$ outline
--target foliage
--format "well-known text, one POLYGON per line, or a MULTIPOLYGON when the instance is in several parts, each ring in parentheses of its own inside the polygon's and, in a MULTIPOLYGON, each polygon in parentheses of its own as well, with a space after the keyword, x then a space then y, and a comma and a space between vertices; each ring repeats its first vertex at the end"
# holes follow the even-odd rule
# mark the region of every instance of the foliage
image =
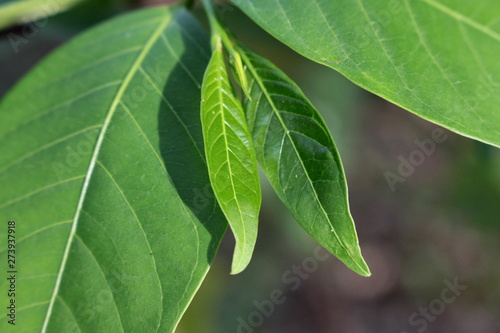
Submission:
MULTIPOLYGON (((349 208, 346 179, 340 156, 323 118, 297 85, 271 62, 239 43, 221 22, 210 0, 201 0, 210 20, 210 38, 188 11, 179 5, 140 10, 115 18, 82 34, 47 58, 13 88, 0 105, 1 126, 0 183, 10 191, 0 192, 0 215, 20 222, 15 232, 24 250, 17 255, 23 267, 17 278, 31 281, 16 298, 23 307, 24 322, 19 332, 127 331, 172 332, 206 275, 228 224, 236 240, 231 273, 238 274, 249 264, 256 243, 261 196, 257 163, 295 219, 314 239, 360 275, 369 276, 371 272, 363 259, 349 208)), ((236 5, 275 37, 310 59, 337 70, 357 84, 426 119, 483 142, 500 147, 500 114, 492 111, 500 101, 495 89, 500 79, 498 60, 500 33, 489 25, 491 8, 500 9, 495 1, 489 0, 479 8, 460 3, 437 2, 432 0, 382 2, 313 0, 233 0, 236 5)), ((12 1, 0 15, 4 27, 37 9, 35 1, 12 1)), ((10 327, 7 321, 1 321, 2 332, 10 327)))

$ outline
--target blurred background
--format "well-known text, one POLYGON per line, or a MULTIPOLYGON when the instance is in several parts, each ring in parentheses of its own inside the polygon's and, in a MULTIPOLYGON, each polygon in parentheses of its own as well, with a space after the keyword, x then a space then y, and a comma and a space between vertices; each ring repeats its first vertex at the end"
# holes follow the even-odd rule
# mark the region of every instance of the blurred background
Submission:
MULTIPOLYGON (((352 214, 355 220, 362 250, 373 274, 371 278, 363 278, 350 271, 332 256, 328 256, 296 223, 263 178, 263 203, 257 247, 250 267, 237 277, 229 274, 234 242, 230 233, 226 235, 212 269, 179 327, 176 333, 252 333, 304 333, 315 332, 390 333, 434 332, 449 333, 500 333, 500 150, 446 131, 443 142, 434 142, 435 150, 428 155, 414 152, 421 150, 416 142, 433 140, 432 132, 439 128, 359 88, 334 71, 303 58, 265 33, 228 2, 220 2, 219 7, 224 20, 243 43, 267 57, 297 82, 325 118, 341 153, 348 181, 352 214), (397 174, 401 161, 417 155, 424 157, 409 175, 390 185, 387 178, 397 174)), ((40 27, 29 23, 0 31, 0 98, 31 68, 52 50, 80 32, 114 15, 138 7, 164 3, 169 1, 108 1, 87 0, 73 9, 40 22, 40 27), (12 35, 23 36, 16 51, 12 44, 12 35)), ((195 5, 194 12, 206 26, 203 12, 195 5)))

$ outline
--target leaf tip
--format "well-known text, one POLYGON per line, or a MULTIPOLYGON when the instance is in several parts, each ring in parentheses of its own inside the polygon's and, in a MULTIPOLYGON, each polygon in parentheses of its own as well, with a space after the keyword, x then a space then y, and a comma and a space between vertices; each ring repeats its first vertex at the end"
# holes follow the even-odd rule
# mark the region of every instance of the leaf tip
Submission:
POLYGON ((251 245, 248 243, 244 243, 240 241, 237 241, 236 247, 234 252, 233 257, 231 268, 231 275, 236 275, 240 273, 246 269, 250 262, 252 257, 255 241, 251 245))
POLYGON ((358 274, 364 277, 370 277, 372 274, 369 268, 363 259, 361 257, 361 262, 356 262, 355 264, 357 265, 354 267, 349 265, 348 267, 358 274))
POLYGON ((356 272, 362 276, 366 277, 370 277, 372 274, 368 266, 367 266, 360 271, 356 272))
POLYGON ((366 277, 370 277, 372 274, 368 265, 364 259, 359 248, 359 246, 357 250, 350 254, 350 255, 353 260, 353 264, 347 266, 350 268, 355 272, 362 276, 366 277))
POLYGON ((231 268, 231 270, 230 274, 232 275, 236 275, 244 271, 248 265, 248 262, 246 262, 242 264, 241 261, 242 260, 236 260, 236 258, 233 258, 233 262, 231 268))

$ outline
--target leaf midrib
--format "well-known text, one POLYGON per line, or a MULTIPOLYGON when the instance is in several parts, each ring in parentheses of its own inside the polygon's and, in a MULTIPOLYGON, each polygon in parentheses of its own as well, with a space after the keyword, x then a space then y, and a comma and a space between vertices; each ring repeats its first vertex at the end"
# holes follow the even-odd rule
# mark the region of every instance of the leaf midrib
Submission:
MULTIPOLYGON (((233 196, 235 200, 238 210, 240 216, 240 220, 243 231, 243 250, 238 262, 235 268, 239 268, 243 259, 244 249, 246 249, 247 240, 246 239, 246 229, 243 217, 242 212, 236 192, 231 165, 231 161, 229 155, 229 144, 227 139, 226 124, 224 106, 223 104, 219 103, 221 117, 222 123, 223 134, 225 147, 226 159, 228 164, 229 174, 233 196)), ((223 84, 221 80, 217 80, 218 91, 219 95, 219 99, 222 103, 223 99, 223 84)), ((224 73, 218 65, 216 72, 220 72, 220 75, 217 75, 218 77, 223 78, 224 73)))
POLYGON ((268 100, 272 108, 274 114, 275 114, 284 130, 285 134, 289 140, 305 174, 314 194, 316 200, 323 214, 330 225, 332 229, 331 230, 340 244, 347 254, 353 261, 362 271, 366 271, 358 263, 353 257, 350 252, 345 245, 341 240, 334 228, 332 223, 328 215, 324 209, 323 205, 319 199, 315 188, 299 154, 296 146, 293 140, 289 134, 288 128, 281 117, 271 97, 262 81, 261 82, 260 77, 257 72, 252 63, 247 56, 245 52, 241 52, 241 56, 245 59, 245 61, 255 80, 260 87, 262 92, 268 100))
MULTIPOLYGON (((115 97, 112 102, 102 126, 91 160, 89 164, 88 171, 81 191, 72 226, 64 252, 53 293, 49 302, 49 306, 42 327, 41 333, 46 333, 51 316, 56 297, 57 297, 65 268, 69 255, 70 249, 76 234, 79 219, 90 183, 105 136, 116 110, 122 98, 130 83, 140 67, 140 66, 153 46, 160 37, 163 31, 171 20, 172 16, 171 12, 166 10, 165 12, 166 18, 160 22, 158 27, 154 32, 151 37, 146 43, 143 49, 134 62, 128 72, 115 97)), ((122 325, 122 332, 124 330, 122 325)))

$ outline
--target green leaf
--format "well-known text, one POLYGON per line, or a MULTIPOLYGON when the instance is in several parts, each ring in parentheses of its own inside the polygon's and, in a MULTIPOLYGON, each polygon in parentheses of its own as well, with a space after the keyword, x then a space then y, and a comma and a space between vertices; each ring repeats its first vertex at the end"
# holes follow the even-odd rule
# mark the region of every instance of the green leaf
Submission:
POLYGON ((45 1, 47 0, 11 0, 13 1, 8 1, 2 4, 0 2, 0 29, 2 29, 18 23, 25 23, 56 14, 66 10, 85 0, 45 1))
POLYGON ((241 9, 272 35, 306 57, 337 70, 358 85, 426 119, 461 134, 500 147, 500 114, 497 110, 500 103, 500 63, 497 58, 500 53, 500 26, 497 22, 500 9, 500 2, 496 0, 473 2, 466 0, 335 0, 233 0, 241 9))
POLYGON ((249 93, 248 80, 246 76, 246 74, 240 54, 235 50, 233 49, 234 50, 230 50, 230 63, 234 73, 236 74, 235 77, 244 94, 247 98, 251 99, 251 97, 249 93))
POLYGON ((349 209, 345 176, 340 158, 329 131, 320 115, 293 81, 271 63, 248 49, 244 49, 241 54, 252 78, 250 82, 252 101, 246 101, 245 106, 257 153, 257 157, 275 191, 304 229, 316 240, 345 263, 351 269, 364 276, 370 276, 370 271, 362 257, 355 228, 349 209))
MULTIPOLYGON (((18 293, 16 299, 18 319, 17 332, 172 332, 207 272, 227 225, 211 190, 204 156, 199 104, 201 82, 210 54, 208 39, 195 19, 182 8, 157 7, 114 19, 80 36, 47 58, 17 85, 0 106, 0 148, 0 217, 16 221, 18 293)), ((2 256, 6 256, 6 228, 3 223, 0 232, 2 256)), ((0 332, 9 331, 7 320, 0 320, 0 332)), ((7 293, 1 292, 0 304, 8 304, 7 293)), ((0 289, 7 290, 7 281, 3 278, 0 289)))
POLYGON ((230 83, 225 65, 221 41, 218 40, 203 80, 201 111, 202 126, 209 172, 211 182, 218 201, 227 219, 236 241, 235 251, 233 257, 231 273, 236 274, 245 269, 251 258, 257 237, 258 217, 261 201, 261 193, 256 158, 250 134, 246 123, 244 111, 230 83))

